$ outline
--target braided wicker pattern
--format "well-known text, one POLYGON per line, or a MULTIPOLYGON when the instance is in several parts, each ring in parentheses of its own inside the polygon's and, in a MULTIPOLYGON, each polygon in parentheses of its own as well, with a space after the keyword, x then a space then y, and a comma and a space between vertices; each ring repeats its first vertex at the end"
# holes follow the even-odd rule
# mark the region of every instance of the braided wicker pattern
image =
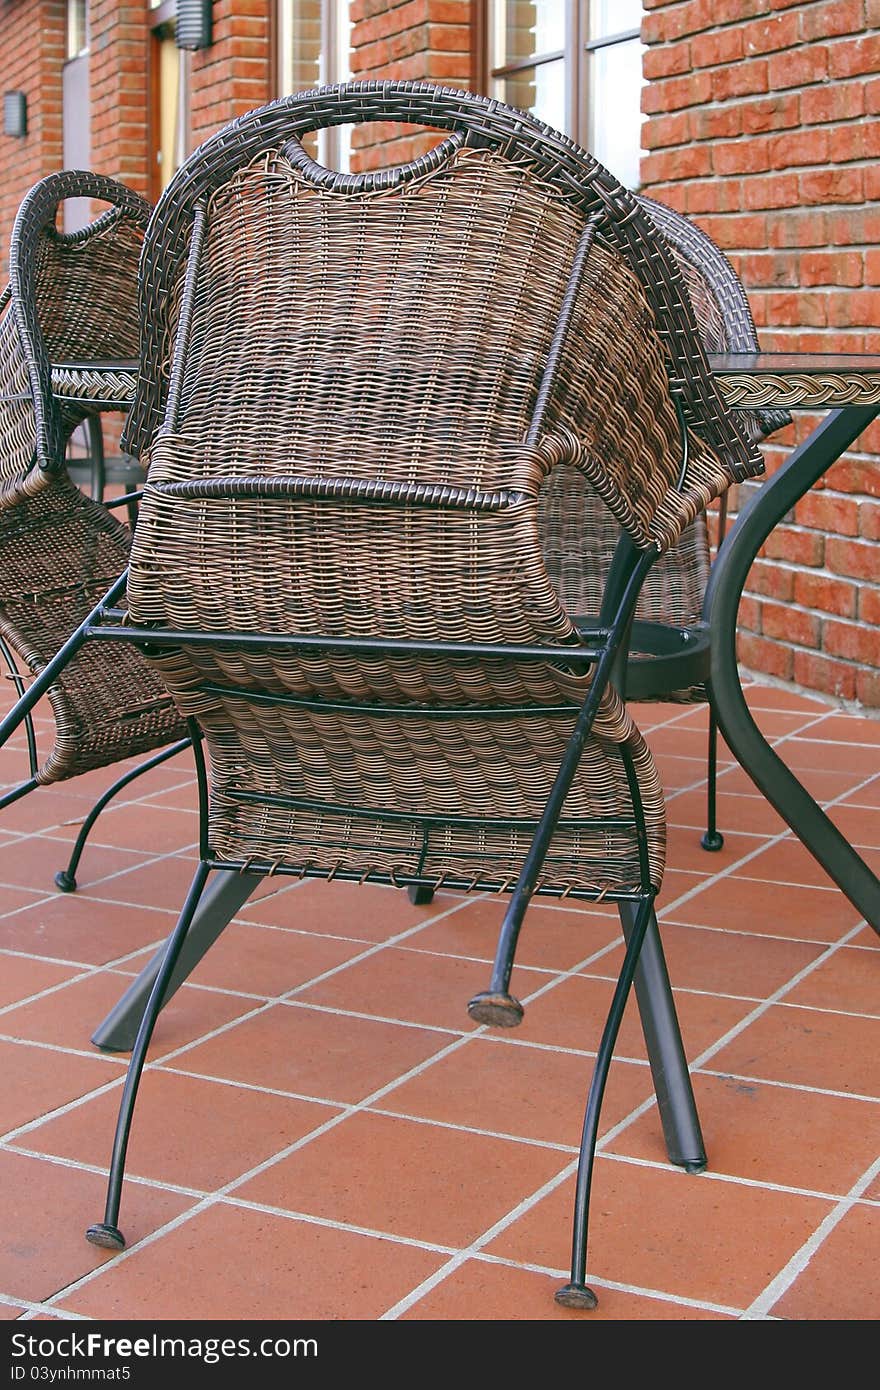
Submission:
POLYGON ((855 374, 844 371, 799 373, 787 370, 777 375, 762 372, 759 376, 736 372, 724 373, 723 388, 725 396, 733 406, 759 409, 769 401, 779 402, 790 408, 832 409, 854 405, 865 406, 880 403, 880 372, 872 377, 864 372, 855 374))
POLYGON ((110 410, 127 409, 134 395, 136 372, 132 369, 95 363, 79 366, 53 366, 51 373, 53 395, 57 398, 64 398, 65 404, 73 400, 86 402, 97 408, 110 410))
MULTIPOLYGON (((591 681, 565 665, 565 649, 579 642, 571 615, 545 563, 539 519, 548 480, 563 472, 597 493, 640 548, 664 550, 734 475, 710 440, 718 433, 750 472, 759 466, 700 366, 688 391, 689 461, 681 491, 682 442, 668 362, 687 344, 682 381, 703 352, 665 245, 636 205, 589 156, 512 110, 464 94, 393 82, 310 93, 250 114, 204 145, 170 184, 149 226, 141 271, 145 357, 127 438, 150 466, 132 553, 128 598, 132 621, 214 632, 312 634, 557 646, 560 660, 520 662, 422 654, 373 658, 201 644, 152 657, 181 708, 204 728, 211 766, 209 837, 214 856, 288 870, 512 886, 591 681), (426 159, 380 175, 345 179, 315 167, 292 136, 322 121, 403 117, 454 130, 426 159), (207 212, 190 235, 199 198, 207 212)), ((539 891, 590 895, 642 892, 662 881, 665 835, 663 797, 650 753, 617 694, 608 686, 544 866, 539 891), (634 783, 646 822, 647 873, 640 862, 634 783)))
MULTIPOLYGON (((40 672, 128 564, 131 534, 124 524, 73 485, 65 470, 64 453, 68 436, 93 407, 84 403, 98 397, 107 407, 132 394, 133 374, 115 368, 53 369, 52 362, 107 358, 113 363, 137 355, 136 270, 150 207, 121 185, 88 173, 67 172, 41 180, 24 199, 14 225, 10 251, 10 279, 0 303, 0 632, 31 672, 40 672), (114 204, 83 231, 65 235, 56 230, 56 211, 63 198, 87 196, 114 204), (60 406, 54 388, 60 387, 69 399, 60 406)), ((186 730, 162 683, 134 649, 87 646, 68 665, 48 693, 56 720, 55 743, 35 775, 38 782, 49 783, 156 749, 185 736, 186 730)))

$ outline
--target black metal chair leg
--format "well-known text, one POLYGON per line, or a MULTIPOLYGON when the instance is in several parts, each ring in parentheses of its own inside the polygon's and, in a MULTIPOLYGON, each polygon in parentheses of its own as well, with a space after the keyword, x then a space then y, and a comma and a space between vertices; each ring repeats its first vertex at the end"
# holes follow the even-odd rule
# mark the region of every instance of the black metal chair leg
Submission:
POLYGON ((126 1154, 135 1100, 150 1040, 176 963, 209 874, 209 866, 202 860, 197 869, 177 924, 167 943, 164 957, 140 1024, 131 1057, 121 1100, 112 1153, 104 1220, 89 1227, 85 1233, 90 1243, 107 1249, 122 1250, 126 1240, 117 1226, 126 1154))
POLYGON ((173 757, 178 753, 191 746, 190 739, 184 739, 164 749, 127 772, 113 783, 96 802, 83 822, 74 844, 66 869, 58 871, 55 876, 55 884, 62 892, 73 892, 77 887, 75 875, 87 838, 99 815, 109 802, 126 786, 141 775, 173 757))
MULTIPOLYGON (((508 992, 516 947, 525 914, 532 897, 566 798, 573 782, 584 746, 592 728, 616 653, 616 648, 609 645, 603 652, 586 699, 578 715, 563 757, 509 901, 501 927, 488 989, 473 996, 467 1007, 471 1020, 491 1026, 514 1027, 520 1023, 524 1015, 523 1005, 508 992)), ((647 570, 651 558, 644 556, 630 579, 630 587, 637 591, 634 579, 641 580, 641 572, 647 570)))
POLYGON ((723 835, 717 830, 717 741, 718 729, 714 714, 710 709, 708 732, 707 759, 707 828, 701 839, 701 846, 708 851, 719 851, 724 845, 723 835))
POLYGON ((433 901, 434 893, 434 889, 427 885, 415 884, 410 886, 407 890, 409 901, 414 905, 425 905, 429 904, 433 901))
POLYGON ((566 1307, 584 1311, 595 1309, 598 1302, 596 1294, 586 1285, 586 1263, 590 1193, 601 1106, 616 1041, 644 939, 653 911, 653 902, 648 900, 641 903, 627 943, 627 947, 598 1050, 587 1101, 578 1164, 574 1213, 571 1279, 555 1293, 556 1302, 566 1307))

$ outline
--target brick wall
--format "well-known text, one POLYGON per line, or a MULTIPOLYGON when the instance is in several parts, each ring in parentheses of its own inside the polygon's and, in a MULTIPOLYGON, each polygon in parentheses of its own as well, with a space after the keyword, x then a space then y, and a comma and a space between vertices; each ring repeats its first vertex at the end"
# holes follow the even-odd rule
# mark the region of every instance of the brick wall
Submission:
POLYGON ((118 0, 89 0, 90 32, 89 78, 91 95, 91 148, 93 169, 122 181, 145 197, 149 197, 148 66, 144 59, 148 44, 148 17, 145 0, 122 3, 118 0))
POLYGON ((18 0, 4 7, 0 79, 3 91, 18 90, 25 92, 27 104, 27 135, 23 138, 0 135, 0 259, 4 281, 8 266, 9 234, 22 196, 35 181, 62 165, 61 73, 64 56, 64 0, 18 0))
POLYGON ((266 0, 213 0, 213 43, 209 48, 192 52, 191 60, 190 145, 191 149, 236 117, 267 102, 274 94, 270 58, 269 29, 269 5, 266 0))
MULTIPOLYGON (((734 262, 746 287, 764 348, 880 352, 880 121, 880 0, 644 0, 645 67, 643 187, 653 196, 686 213, 707 230, 734 262)), ((770 538, 751 574, 741 612, 739 655, 744 667, 872 708, 880 708, 880 465, 880 423, 875 423, 770 538)), ((808 434, 818 418, 799 412, 792 427, 765 449, 769 472, 783 461, 792 443, 808 434)))
MULTIPOLYGON (((472 79, 470 30, 471 10, 470 0, 352 0, 352 77, 356 79, 388 78, 422 80, 450 86, 469 87, 472 79)), ((389 163, 403 163, 419 156, 437 142, 437 135, 413 132, 413 128, 380 123, 355 131, 352 148, 352 168, 360 171, 389 163)))

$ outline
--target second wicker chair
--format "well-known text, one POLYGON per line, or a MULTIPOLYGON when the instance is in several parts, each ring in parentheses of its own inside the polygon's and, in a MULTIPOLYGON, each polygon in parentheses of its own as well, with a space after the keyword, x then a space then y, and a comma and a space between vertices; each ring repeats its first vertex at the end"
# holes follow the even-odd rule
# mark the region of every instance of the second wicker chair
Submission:
MULTIPOLYGON (((65 462, 65 448, 74 428, 100 411, 122 409, 133 388, 132 360, 138 356, 137 267, 150 206, 119 182, 84 171, 67 171, 45 177, 24 198, 14 223, 10 243, 10 280, 0 299, 0 646, 21 700, 32 678, 45 669, 127 564, 132 532, 107 506, 83 493, 71 480, 65 462), (85 229, 66 233, 56 224, 68 198, 88 198, 106 206, 85 229)), ((0 808, 39 788, 152 753, 149 759, 125 770, 87 815, 65 868, 57 873, 55 883, 66 892, 76 887, 75 873, 88 833, 108 800, 135 776, 187 746, 186 729, 163 684, 134 649, 89 649, 64 666, 46 692, 55 723, 55 746, 41 756, 30 715, 26 716, 30 775, 0 795, 0 808)), ((6 724, 17 725, 15 709, 6 724)))

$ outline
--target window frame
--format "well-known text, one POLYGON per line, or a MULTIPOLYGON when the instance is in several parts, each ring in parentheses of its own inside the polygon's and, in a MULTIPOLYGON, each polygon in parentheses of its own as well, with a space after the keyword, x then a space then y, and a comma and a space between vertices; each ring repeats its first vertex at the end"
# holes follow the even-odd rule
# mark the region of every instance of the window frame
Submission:
MULTIPOLYGON (((346 80, 350 74, 350 64, 344 62, 342 41, 346 15, 350 26, 351 0, 315 0, 320 19, 319 84, 336 83, 346 80)), ((289 56, 285 51, 286 21, 282 12, 286 8, 292 10, 297 0, 276 0, 271 9, 272 21, 271 59, 275 96, 288 95, 287 71, 289 56)), ((348 144, 344 127, 328 127, 318 133, 318 159, 326 167, 348 171, 348 144)))
MULTIPOLYGON (((472 64, 475 89, 491 96, 495 82, 508 75, 564 58, 566 134, 588 150, 596 146, 596 118, 590 99, 592 56, 606 49, 641 39, 641 27, 631 27, 595 37, 591 35, 591 0, 565 0, 565 46, 563 50, 532 55, 516 62, 492 66, 493 6, 505 4, 505 0, 471 0, 472 37, 474 46, 472 64)), ((639 161, 643 152, 640 145, 637 150, 639 161)))

